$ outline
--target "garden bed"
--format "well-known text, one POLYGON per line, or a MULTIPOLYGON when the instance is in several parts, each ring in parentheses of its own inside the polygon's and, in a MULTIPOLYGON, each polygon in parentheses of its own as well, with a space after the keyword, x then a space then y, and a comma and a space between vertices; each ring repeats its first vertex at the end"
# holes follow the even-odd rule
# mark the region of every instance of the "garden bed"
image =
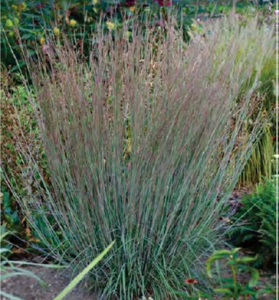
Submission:
MULTIPOLYGON (((61 292, 61 290, 69 284, 70 280, 69 274, 65 270, 49 269, 39 266, 38 267, 30 266, 24 269, 26 269, 34 273, 42 279, 46 283, 46 287, 42 287, 36 280, 25 276, 19 276, 7 279, 2 282, 2 290, 5 292, 10 293, 25 300, 48 300, 52 299, 61 292)), ((64 300, 98 300, 97 294, 86 292, 86 287, 81 285, 70 293, 64 300)), ((261 276, 258 284, 257 289, 264 288, 268 285, 274 285, 275 283, 276 276, 277 275, 261 271, 261 276)), ((271 300, 275 297, 271 295, 262 295, 261 300, 271 300)), ((243 277, 240 281, 247 281, 247 278, 243 277)), ((2 300, 9 300, 5 296, 2 300)), ((156 300, 163 300, 161 299, 153 299, 156 300)), ((215 299, 221 299, 220 297, 215 299)))
MULTIPOLYGON (((38 281, 32 278, 25 276, 17 276, 3 280, 1 284, 1 289, 5 292, 13 295, 19 297, 24 300, 47 300, 54 299, 69 283, 71 281, 68 272, 64 270, 51 269, 40 266, 28 266, 23 269, 30 271, 37 276, 43 280, 46 284, 46 286, 42 286, 38 281)), ((71 292, 65 299, 68 300, 96 300, 97 298, 93 293, 89 293, 85 292, 86 289, 82 287, 78 287, 71 292)), ((3 297, 2 300, 8 300, 8 298, 3 297)))

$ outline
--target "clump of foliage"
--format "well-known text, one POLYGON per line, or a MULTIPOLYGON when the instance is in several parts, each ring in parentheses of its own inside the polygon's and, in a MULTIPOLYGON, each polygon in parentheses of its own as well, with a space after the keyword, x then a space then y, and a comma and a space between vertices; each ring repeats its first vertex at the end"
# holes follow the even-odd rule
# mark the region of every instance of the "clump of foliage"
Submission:
MULTIPOLYGON (((24 216, 20 210, 11 191, 15 190, 17 194, 23 197, 26 195, 25 186, 22 181, 22 169, 30 169, 32 165, 32 161, 27 161, 22 158, 19 148, 24 147, 30 152, 40 167, 46 182, 48 182, 49 177, 46 165, 46 161, 40 137, 39 130, 34 115, 32 106, 28 99, 28 93, 23 85, 17 85, 9 78, 7 78, 7 84, 4 84, 1 93, 1 130, 2 134, 5 138, 1 139, 1 156, 2 160, 1 169, 1 190, 2 194, 1 205, 1 220, 8 230, 15 232, 20 236, 29 242, 34 241, 27 223, 24 220, 24 216), (3 180, 3 176, 4 172, 9 178, 9 186, 3 180)), ((21 80, 19 75, 17 80, 21 80)), ((39 215, 37 219, 40 223, 39 215)))
MULTIPOLYGON (((218 217, 238 179, 262 125, 261 117, 254 123, 250 136, 246 134, 245 121, 255 111, 250 98, 257 86, 257 80, 264 62, 272 48, 271 35, 251 21, 246 27, 241 27, 239 23, 226 20, 214 24, 204 36, 194 34, 189 46, 185 44, 180 33, 169 18, 165 29, 145 27, 144 31, 136 24, 132 24, 131 39, 125 39, 126 28, 116 34, 105 34, 102 25, 98 30, 91 50, 89 63, 65 41, 63 45, 52 41, 47 52, 39 53, 40 59, 29 67, 35 91, 28 96, 37 120, 50 174, 50 183, 46 182, 40 167, 27 147, 19 147, 22 159, 30 163, 31 169, 20 168, 26 193, 24 197, 14 194, 30 223, 47 250, 60 262, 69 262, 75 271, 81 270, 109 243, 115 240, 115 244, 109 256, 90 274, 93 286, 100 289, 107 300, 117 297, 132 299, 151 291, 156 299, 165 299, 173 296, 173 291, 181 290, 189 294, 189 290, 184 282, 185 277, 198 278, 199 282, 206 282, 201 258, 208 257, 219 238, 220 229, 224 227, 218 217), (239 93, 249 77, 253 84, 239 102, 239 93), (43 219, 47 229, 47 236, 34 219, 38 214, 43 219), (258 73, 252 75, 256 64, 258 73)), ((9 177, 4 178, 11 188, 9 177)))
POLYGON ((236 248, 232 249, 227 249, 215 251, 208 259, 206 262, 206 271, 207 275, 212 281, 212 291, 206 293, 202 291, 202 287, 196 279, 192 278, 185 279, 185 283, 189 286, 190 292, 190 296, 182 292, 176 292, 173 294, 181 296, 181 299, 194 300, 224 299, 231 300, 243 300, 251 299, 255 300, 264 299, 270 299, 270 296, 275 296, 276 292, 275 288, 269 284, 265 284, 264 288, 260 288, 260 275, 258 270, 250 265, 257 260, 257 257, 245 256, 240 252, 241 248, 236 248))
POLYGON ((234 221, 243 222, 235 227, 230 234, 234 245, 250 248, 258 254, 258 260, 256 261, 256 265, 266 267, 274 265, 276 254, 276 217, 276 199, 275 195, 276 191, 275 180, 271 179, 264 182, 258 185, 255 192, 251 194, 245 195, 243 197, 239 211, 233 217, 234 221))
POLYGON ((218 261, 224 261, 222 264, 222 274, 218 273, 221 278, 221 286, 214 289, 215 294, 221 294, 223 299, 237 300, 240 299, 263 299, 262 297, 274 292, 272 288, 258 289, 256 290, 255 288, 258 283, 259 278, 259 274, 258 270, 248 265, 257 260, 257 257, 250 257, 240 256, 239 253, 240 248, 236 248, 232 250, 220 250, 213 253, 206 263, 207 275, 212 278, 212 265, 218 261), (229 276, 227 273, 227 269, 231 270, 230 271, 229 276), (244 278, 248 275, 246 281, 244 278))
POLYGON ((242 173, 238 183, 239 186, 248 186, 252 184, 256 184, 262 181, 263 177, 270 179, 272 178, 272 174, 274 174, 276 165, 272 159, 275 152, 275 137, 272 133, 274 128, 272 128, 273 123, 269 123, 264 129, 260 139, 254 147, 253 151, 242 173))
MULTIPOLYGON (((275 145, 276 127, 275 112, 274 114, 276 100, 274 90, 274 85, 276 78, 276 71, 274 67, 274 55, 271 55, 266 61, 262 70, 260 78, 261 85, 257 91, 256 95, 259 99, 259 103, 262 107, 262 114, 265 114, 270 120, 263 129, 263 133, 255 146, 251 156, 248 161, 242 173, 239 181, 239 185, 247 185, 259 183, 264 176, 270 180, 275 171, 275 165, 273 161, 273 156, 275 153, 275 145)), ((249 123, 253 123, 253 120, 247 120, 247 127, 249 127, 249 123)))
POLYGON ((16 206, 16 205, 11 199, 9 192, 5 186, 1 186, 1 190, 4 192, 1 192, 1 209, 0 209, 2 225, 11 230, 12 229, 18 232, 22 232, 22 227, 20 223, 20 218, 17 211, 16 206))

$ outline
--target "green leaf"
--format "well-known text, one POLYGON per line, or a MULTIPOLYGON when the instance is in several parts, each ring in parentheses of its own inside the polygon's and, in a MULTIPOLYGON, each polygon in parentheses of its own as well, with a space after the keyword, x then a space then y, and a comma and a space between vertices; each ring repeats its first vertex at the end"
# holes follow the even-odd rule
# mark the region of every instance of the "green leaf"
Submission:
POLYGON ((221 293, 231 296, 233 295, 233 293, 230 289, 224 288, 218 288, 214 289, 214 292, 219 293, 221 293))
POLYGON ((2 241, 6 236, 11 234, 11 232, 8 232, 8 231, 4 233, 0 236, 0 240, 2 243, 2 241))
POLYGON ((32 278, 36 280, 41 284, 44 285, 45 283, 36 275, 32 272, 30 271, 17 268, 10 268, 15 272, 10 272, 6 274, 1 274, 1 281, 11 277, 18 276, 27 276, 32 278))
POLYGON ((64 298, 71 290, 75 288, 75 287, 83 278, 91 269, 95 267, 95 266, 107 253, 111 248, 115 242, 114 240, 100 255, 99 255, 78 275, 71 281, 71 283, 53 300, 60 300, 64 298))
POLYGON ((258 270, 257 270, 254 268, 249 268, 251 273, 251 278, 249 282, 248 283, 249 287, 253 287, 256 286, 257 283, 259 279, 259 274, 258 270))
POLYGON ((211 267, 213 262, 220 259, 224 259, 231 255, 231 252, 227 250, 220 250, 211 255, 211 257, 207 260, 206 265, 206 272, 208 276, 208 277, 212 278, 211 267))
POLYGON ((234 265, 235 263, 235 261, 233 260, 228 260, 226 263, 226 265, 234 265))
POLYGON ((37 266, 41 266, 45 268, 56 268, 58 269, 67 268, 67 266, 63 266, 52 264, 43 264, 35 263, 20 261, 10 261, 14 264, 24 265, 37 266))
POLYGON ((211 266, 214 261, 215 260, 209 259, 206 263, 206 272, 208 277, 212 278, 211 267, 211 266))
MULTIPOLYGON (((232 254, 232 252, 228 250, 224 249, 225 250, 220 250, 213 253, 211 257, 213 257, 221 255, 227 255, 227 256, 232 254)), ((239 249, 241 248, 237 248, 235 249, 239 249)))
POLYGON ((24 61, 20 61, 20 62, 11 68, 10 71, 11 73, 16 71, 25 65, 26 65, 26 62, 24 61))
POLYGON ((32 49, 27 49, 28 55, 29 57, 35 54, 37 54, 35 53, 37 52, 32 49))
POLYGON ((240 295, 254 295, 257 293, 251 288, 248 287, 244 288, 242 291, 241 289, 240 295))
POLYGON ((0 254, 7 252, 11 253, 13 252, 8 249, 4 248, 5 249, 1 248, 0 250, 0 254))
POLYGON ((229 284, 233 284, 233 280, 230 276, 230 278, 222 278, 220 279, 222 283, 227 284, 225 285, 229 284))
POLYGON ((235 248, 232 250, 232 254, 234 254, 241 250, 241 248, 235 248))
POLYGON ((238 263, 244 263, 242 264, 253 262, 257 260, 258 259, 258 255, 254 256, 256 257, 245 257, 237 258, 236 261, 238 263))

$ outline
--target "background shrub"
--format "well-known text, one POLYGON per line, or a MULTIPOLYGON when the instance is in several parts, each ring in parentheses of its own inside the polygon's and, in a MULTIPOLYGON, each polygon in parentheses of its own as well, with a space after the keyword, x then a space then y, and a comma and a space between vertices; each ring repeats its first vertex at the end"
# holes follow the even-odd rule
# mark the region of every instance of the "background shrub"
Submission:
MULTIPOLYGON (((21 59, 21 43, 25 46, 28 56, 36 56, 36 46, 41 44, 42 48, 46 43, 46 37, 53 33, 57 39, 63 34, 66 34, 74 40, 76 47, 80 48, 84 51, 90 51, 92 32, 94 32, 99 22, 112 22, 116 27, 121 27, 125 24, 129 25, 136 19, 140 21, 146 20, 146 17, 154 16, 150 20, 154 27, 158 20, 158 16, 160 12, 166 13, 171 10, 177 8, 178 17, 178 21, 182 21, 182 25, 185 31, 185 38, 188 38, 187 32, 189 27, 197 17, 202 18, 214 17, 229 13, 233 1, 217 1, 217 0, 201 2, 196 0, 175 0, 171 1, 147 0, 120 0, 116 1, 102 0, 72 0, 68 1, 52 0, 31 0, 27 1, 19 0, 4 0, 1 5, 1 44, 2 62, 13 72, 25 66, 25 61, 21 59), (15 57, 20 60, 18 65, 16 62, 15 57), (14 55, 10 52, 12 47, 14 55)), ((236 12, 244 16, 244 23, 247 17, 254 18, 257 11, 250 1, 238 1, 236 12)), ((265 12, 261 18, 266 21, 265 12)))
MULTIPOLYGON (((273 156, 275 153, 275 145, 276 127, 275 112, 274 114, 276 100, 274 91, 275 71, 273 64, 275 58, 272 54, 267 60, 262 70, 260 78, 261 86, 257 91, 256 96, 260 99, 259 103, 262 107, 262 113, 270 117, 270 121, 264 129, 263 127, 263 134, 257 143, 249 160, 243 171, 238 185, 243 185, 245 186, 261 182, 263 177, 270 179, 275 172, 275 164, 273 160, 273 156)), ((251 122, 253 120, 247 120, 247 123, 251 122)))
POLYGON ((243 224, 235 228, 231 233, 233 239, 233 243, 237 246, 252 248, 259 256, 257 263, 258 266, 273 267, 274 265, 276 254, 276 217, 276 199, 275 194, 276 188, 274 178, 258 185, 256 191, 252 194, 244 196, 239 211, 234 216, 235 221, 243 220, 243 224))
MULTIPOLYGON (((26 171, 32 169, 32 160, 25 160, 21 154, 20 148, 23 147, 32 154, 44 177, 45 182, 49 182, 49 175, 47 168, 46 159, 40 137, 39 131, 32 106, 28 99, 28 92, 24 85, 17 85, 8 77, 8 84, 3 86, 1 93, 1 132, 5 138, 1 139, 1 156, 2 160, 1 169, 1 191, 3 194, 3 198, 1 202, 1 220, 8 230, 15 232, 23 238, 30 241, 31 235, 30 228, 26 222, 24 216, 15 200, 14 193, 21 197, 25 197, 27 192, 23 180, 29 180, 23 175, 22 170, 26 171), (9 184, 3 180, 3 174, 9 178, 9 184)), ((29 179, 32 185, 33 180, 29 179)), ((33 191, 36 189, 33 185, 33 191)))

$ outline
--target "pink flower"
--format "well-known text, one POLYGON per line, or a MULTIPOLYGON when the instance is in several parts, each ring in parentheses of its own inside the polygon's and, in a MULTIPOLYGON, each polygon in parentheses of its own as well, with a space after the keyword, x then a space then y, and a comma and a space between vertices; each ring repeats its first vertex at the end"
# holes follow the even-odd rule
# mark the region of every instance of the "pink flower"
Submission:
POLYGON ((125 2, 125 6, 129 6, 127 7, 134 6, 136 4, 136 0, 126 0, 125 2))
POLYGON ((163 28, 165 27, 164 21, 160 20, 162 21, 158 21, 154 24, 163 28))
POLYGON ((172 1, 164 0, 155 0, 155 3, 156 1, 159 5, 160 6, 170 6, 172 3, 172 1))
POLYGON ((190 284, 195 284, 199 282, 195 279, 191 278, 187 279, 185 279, 185 283, 190 284))

